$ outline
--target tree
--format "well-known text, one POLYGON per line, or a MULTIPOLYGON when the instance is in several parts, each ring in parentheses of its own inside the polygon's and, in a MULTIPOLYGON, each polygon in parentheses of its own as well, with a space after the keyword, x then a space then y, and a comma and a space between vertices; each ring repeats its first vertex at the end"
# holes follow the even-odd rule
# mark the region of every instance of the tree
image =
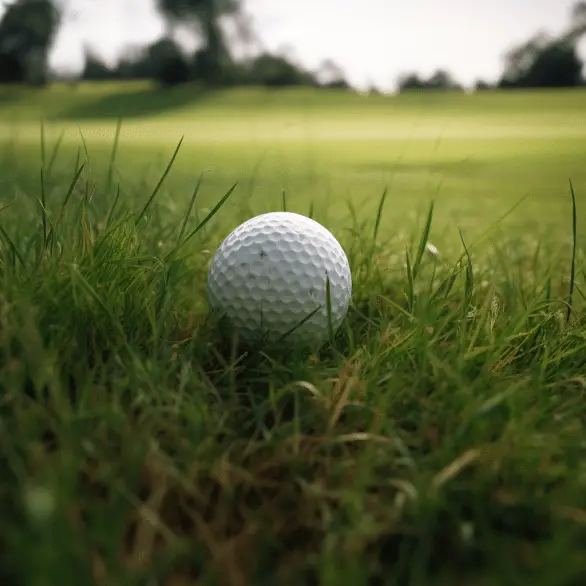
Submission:
POLYGON ((236 14, 240 8, 240 0, 157 0, 160 11, 171 25, 186 24, 192 27, 196 35, 202 39, 203 48, 199 53, 199 65, 195 68, 204 76, 203 81, 210 83, 217 83, 221 81, 223 68, 228 64, 230 60, 220 21, 223 16, 236 14))
POLYGON ((499 83, 499 87, 571 87, 583 84, 582 75, 583 64, 578 54, 577 45, 579 41, 586 32, 586 2, 579 2, 574 7, 571 14, 571 21, 567 31, 558 38, 553 38, 543 33, 539 33, 521 45, 514 48, 505 55, 505 70, 499 83))
POLYGON ((336 62, 331 59, 326 59, 321 64, 317 72, 317 77, 320 83, 323 87, 335 89, 348 89, 351 87, 346 80, 344 73, 340 66, 336 62))
POLYGON ((439 90, 443 91, 452 90, 462 90, 461 86, 456 82, 449 72, 439 69, 427 79, 420 78, 418 74, 414 73, 405 74, 401 76, 398 81, 399 91, 414 90, 439 90))
POLYGON ((568 31, 566 33, 562 38, 567 42, 576 43, 586 32, 586 1, 579 2, 573 7, 571 15, 571 24, 568 31))
POLYGON ((400 76, 398 82, 398 88, 400 92, 408 90, 417 90, 425 88, 426 86, 425 82, 420 78, 418 74, 414 73, 408 73, 400 76))
POLYGON ((152 44, 148 49, 146 57, 146 65, 152 76, 155 79, 163 86, 171 86, 181 84, 188 81, 191 73, 189 62, 175 41, 169 38, 163 38, 152 44))
POLYGON ((111 70, 97 55, 88 48, 85 49, 84 67, 81 75, 81 79, 86 80, 98 81, 99 80, 107 80, 115 78, 116 74, 115 71, 111 70))
POLYGON ((298 67, 285 57, 274 55, 268 53, 264 53, 253 60, 249 70, 248 77, 251 83, 273 87, 280 87, 300 85, 313 85, 314 81, 311 75, 298 67))
POLYGON ((0 22, 0 82, 9 83, 29 83, 40 84, 45 82, 48 76, 48 54, 60 24, 61 14, 52 0, 16 0, 7 5, 6 10, 0 22))

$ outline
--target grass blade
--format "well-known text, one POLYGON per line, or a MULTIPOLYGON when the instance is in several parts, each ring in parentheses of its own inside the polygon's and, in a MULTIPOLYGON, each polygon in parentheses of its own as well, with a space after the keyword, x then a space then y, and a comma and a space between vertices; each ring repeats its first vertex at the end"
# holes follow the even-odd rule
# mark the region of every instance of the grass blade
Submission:
POLYGON ((460 239, 464 248, 467 260, 466 269, 465 296, 465 301, 464 312, 466 313, 470 305, 472 299, 473 285, 474 284, 472 263, 471 259, 470 254, 464 240, 461 230, 459 230, 460 239))
POLYGON ((331 283, 329 277, 326 271, 326 302, 328 325, 328 331, 330 344, 334 344, 334 335, 332 314, 331 291, 331 283))
POLYGON ((40 128, 41 152, 41 164, 43 168, 45 167, 46 159, 46 150, 45 127, 44 120, 45 119, 41 118, 40 128))
POLYGON ((65 132, 64 128, 60 134, 54 147, 52 151, 48 166, 47 167, 47 175, 50 176, 52 169, 58 155, 63 139, 65 132))
POLYGON ((284 188, 282 191, 282 210, 283 212, 287 212, 287 208, 286 191, 284 188))
POLYGON ((319 311, 321 310, 322 306, 318 306, 311 312, 294 326, 277 339, 274 344, 278 345, 282 342, 295 331, 315 315, 319 311))
POLYGON ((410 255, 408 249, 406 251, 406 263, 408 282, 407 296, 408 302, 408 308, 411 315, 413 312, 415 300, 414 282, 410 255))
POLYGON ((432 222, 434 209, 434 201, 432 200, 430 204, 427 216, 425 227, 420 240, 417 252, 415 261, 413 267, 413 278, 416 279, 422 259, 425 252, 426 246, 428 242, 432 222))
POLYGON ((382 213, 388 192, 388 186, 385 186, 383 192, 379 201, 375 222, 373 236, 373 249, 376 244, 377 237, 379 230, 382 217, 382 213))
POLYGON ((201 187, 203 180, 203 176, 205 172, 203 172, 200 176, 190 200, 186 213, 181 226, 179 235, 178 239, 178 243, 180 242, 185 232, 189 218, 191 214, 197 195, 201 187))
POLYGON ((179 142, 162 176, 154 190, 135 220, 136 226, 144 216, 152 204, 155 198, 159 192, 162 186, 164 181, 169 173, 172 167, 183 142, 184 138, 182 137, 179 142))
POLYGON ((120 195, 120 184, 118 181, 117 187, 116 194, 113 202, 108 213, 106 221, 106 226, 110 225, 112 221, 114 212, 118 204, 120 195))
POLYGON ((24 269, 25 265, 23 258, 14 244, 14 243, 6 231, 0 223, 0 233, 4 238, 8 244, 14 257, 18 258, 19 261, 24 269))
POLYGON ((82 131, 80 127, 78 127, 78 131, 80 135, 82 142, 87 161, 89 164, 90 158, 88 147, 84 136, 82 131))
POLYGON ((118 150, 119 144, 119 140, 121 131, 122 123, 122 118, 118 118, 117 123, 115 134, 114 142, 109 164, 108 173, 108 178, 106 191, 109 191, 112 183, 115 162, 118 150))
POLYGON ((53 242, 56 234, 56 230, 58 227, 64 213, 64 211, 70 199, 77 184, 85 166, 84 162, 78 169, 73 179, 70 184, 63 201, 60 210, 59 214, 56 220, 49 233, 48 238, 50 240, 53 242))
POLYGON ((575 267, 577 243, 577 214, 575 193, 572 183, 570 179, 570 189, 572 201, 572 232, 573 238, 572 253, 571 270, 568 301, 566 318, 566 322, 569 323, 573 306, 573 296, 575 285, 575 267))
POLYGON ((195 229, 191 231, 185 239, 179 244, 167 255, 167 259, 175 253, 178 249, 184 245, 207 224, 225 203, 232 194, 238 184, 237 181, 219 201, 214 207, 198 225, 195 229))
POLYGON ((46 249, 47 243, 47 221, 46 204, 45 187, 44 166, 41 166, 40 174, 41 186, 41 195, 40 199, 41 207, 42 222, 43 236, 43 244, 46 249))

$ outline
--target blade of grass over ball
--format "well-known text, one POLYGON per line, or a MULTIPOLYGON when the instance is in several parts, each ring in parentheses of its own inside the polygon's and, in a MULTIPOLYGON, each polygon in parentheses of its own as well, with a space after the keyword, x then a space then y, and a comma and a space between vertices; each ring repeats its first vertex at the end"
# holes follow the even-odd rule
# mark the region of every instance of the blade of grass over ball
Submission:
POLYGON ((287 204, 286 191, 284 188, 282 191, 282 210, 283 212, 287 212, 287 204))
POLYGON ((432 200, 429 207, 427 215, 426 222, 423 232, 420 239, 414 264, 413 265, 413 278, 416 279, 429 238, 433 217, 434 208, 435 202, 432 200))
POLYGON ((326 304, 327 312, 328 326, 329 342, 333 345, 334 340, 333 321, 332 314, 331 291, 331 283, 329 277, 326 271, 326 304))
POLYGON ((161 188, 173 165, 184 140, 183 136, 179 141, 176 148, 159 181, 149 198, 140 212, 137 216, 135 223, 137 225, 145 215, 148 210, 154 201, 161 188))
POLYGON ((178 251, 177 250, 183 246, 208 223, 226 202, 238 185, 237 181, 219 201, 200 223, 192 230, 182 242, 176 245, 174 249, 166 256, 166 260, 178 251))
POLYGON ((573 308, 573 296, 575 284, 575 269, 576 261, 577 239, 577 213, 575 193, 571 179, 569 182, 572 201, 572 238, 573 236, 572 247, 571 272, 570 279, 567 312, 566 315, 566 322, 569 323, 569 322, 573 308))
POLYGON ((315 205, 313 198, 310 203, 310 206, 308 212, 308 216, 310 219, 314 219, 315 205))
POLYGON ((282 342, 300 327, 315 315, 319 311, 321 310, 322 306, 318 306, 311 312, 281 336, 276 340, 275 344, 279 344, 282 342))

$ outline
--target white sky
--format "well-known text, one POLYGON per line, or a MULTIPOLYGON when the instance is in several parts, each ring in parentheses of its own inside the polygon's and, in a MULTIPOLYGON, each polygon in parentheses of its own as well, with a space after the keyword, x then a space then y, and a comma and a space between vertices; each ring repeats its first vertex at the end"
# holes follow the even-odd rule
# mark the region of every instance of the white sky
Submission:
MULTIPOLYGON (((497 78, 502 70, 502 56, 507 49, 541 30, 557 34, 568 26, 573 0, 244 0, 244 5, 254 21, 258 36, 268 50, 292 47, 294 56, 307 67, 314 69, 326 58, 331 58, 340 65, 351 82, 361 87, 373 83, 383 88, 392 87, 399 73, 414 70, 426 75, 439 67, 448 69, 462 83, 471 84, 479 77, 491 80, 497 78)), ((62 27, 52 52, 51 64, 59 69, 76 70, 82 66, 82 46, 88 44, 109 61, 114 61, 126 45, 150 42, 163 34, 163 24, 155 9, 155 0, 67 0, 69 16, 62 27)), ((581 52, 586 58, 586 51, 583 45, 581 52)))

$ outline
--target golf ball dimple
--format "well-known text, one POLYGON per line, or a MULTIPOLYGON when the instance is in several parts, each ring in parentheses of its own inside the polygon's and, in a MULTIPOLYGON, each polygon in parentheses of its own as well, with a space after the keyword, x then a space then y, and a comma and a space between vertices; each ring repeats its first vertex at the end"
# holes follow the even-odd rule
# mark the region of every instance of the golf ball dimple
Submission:
POLYGON ((330 232, 312 219, 291 212, 273 212, 254 217, 237 227, 221 244, 211 262, 208 277, 208 297, 213 310, 226 316, 245 342, 274 342, 286 336, 287 343, 311 346, 323 344, 328 339, 329 331, 326 283, 330 279, 331 324, 334 331, 338 329, 347 312, 352 292, 352 284, 349 263, 342 247, 330 232))

